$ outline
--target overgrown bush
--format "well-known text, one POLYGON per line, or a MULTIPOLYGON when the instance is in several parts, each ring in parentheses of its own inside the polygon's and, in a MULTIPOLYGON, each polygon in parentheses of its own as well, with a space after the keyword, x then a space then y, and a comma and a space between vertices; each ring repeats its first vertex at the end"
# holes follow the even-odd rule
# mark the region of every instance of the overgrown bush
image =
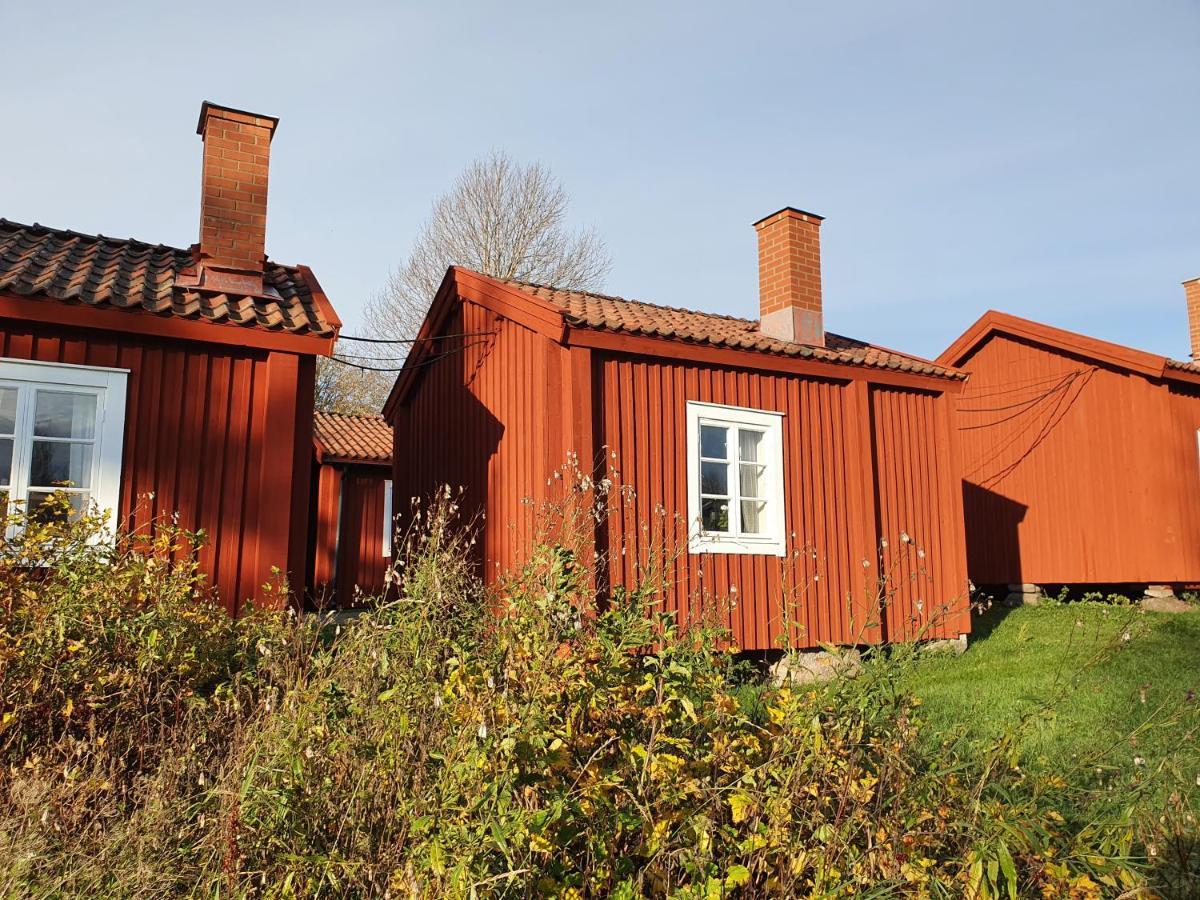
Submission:
POLYGON ((466 536, 447 501, 434 509, 405 543, 396 600, 339 629, 284 612, 260 612, 233 623, 211 604, 192 564, 192 537, 163 529, 154 541, 124 541, 115 552, 94 543, 93 524, 30 526, 1 555, 0 691, 5 726, 0 731, 0 892, 19 895, 156 896, 162 895, 451 897, 994 896, 1093 897, 1137 894, 1145 881, 1133 822, 1081 823, 1073 813, 1071 789, 1058 778, 1026 774, 1009 743, 984 753, 948 743, 934 755, 920 739, 920 707, 897 688, 886 658, 870 660, 862 677, 826 689, 764 686, 747 702, 720 634, 702 628, 681 632, 646 591, 619 592, 598 608, 586 570, 566 546, 544 546, 498 590, 485 591, 471 572, 466 536))

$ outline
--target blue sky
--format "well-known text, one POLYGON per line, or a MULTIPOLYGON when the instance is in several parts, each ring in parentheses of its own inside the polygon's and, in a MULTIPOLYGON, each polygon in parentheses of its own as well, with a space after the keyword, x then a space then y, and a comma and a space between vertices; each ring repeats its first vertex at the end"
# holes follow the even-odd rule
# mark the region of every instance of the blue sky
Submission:
POLYGON ((276 260, 311 264, 351 330, 360 327, 362 304, 406 252, 431 203, 470 159, 494 148, 551 167, 573 196, 573 220, 598 229, 615 259, 607 290, 657 302, 753 317, 758 309, 753 221, 786 204, 823 213, 826 327, 919 354, 935 355, 984 310, 993 307, 1176 357, 1188 355, 1182 280, 1200 274, 1200 1, 1066 3, 527 3, 168 4, 0 3, 7 76, 0 97, 0 217, 185 246, 197 238, 201 140, 193 132, 203 98, 282 117, 273 148, 268 250, 276 260))

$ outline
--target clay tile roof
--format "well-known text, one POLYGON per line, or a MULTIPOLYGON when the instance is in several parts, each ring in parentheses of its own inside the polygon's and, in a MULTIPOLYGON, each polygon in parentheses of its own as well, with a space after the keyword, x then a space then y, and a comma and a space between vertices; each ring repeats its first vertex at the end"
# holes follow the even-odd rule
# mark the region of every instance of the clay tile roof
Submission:
POLYGON ((40 225, 26 226, 0 218, 0 291, 96 307, 108 307, 299 334, 328 336, 334 332, 300 269, 267 261, 264 274, 265 296, 235 296, 176 284, 181 271, 194 268, 196 261, 191 250, 48 228, 40 225))
POLYGON ((1172 369, 1184 371, 1197 374, 1200 374, 1200 363, 1188 361, 1177 360, 1168 358, 1165 364, 1167 369, 1172 369))
POLYGON ((392 429, 381 415, 357 415, 316 412, 314 419, 314 440, 324 457, 340 460, 379 463, 390 463, 392 458, 392 429))
POLYGON ((962 380, 965 374, 947 366, 827 332, 825 347, 778 340, 760 334, 757 321, 660 305, 590 292, 562 290, 547 286, 509 280, 508 284, 561 307, 572 326, 672 339, 726 348, 739 349, 853 365, 866 366, 962 380))

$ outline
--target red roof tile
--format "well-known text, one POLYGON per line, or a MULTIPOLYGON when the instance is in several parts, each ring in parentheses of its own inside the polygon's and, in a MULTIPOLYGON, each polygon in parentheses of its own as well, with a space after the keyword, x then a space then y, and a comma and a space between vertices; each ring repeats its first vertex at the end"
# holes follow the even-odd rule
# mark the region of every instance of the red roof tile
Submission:
POLYGON ((1196 374, 1200 374, 1200 363, 1195 362, 1178 360, 1167 358, 1165 364, 1167 369, 1174 369, 1188 372, 1196 374))
POLYGON ((378 415, 354 415, 317 412, 314 418, 314 438, 323 455, 337 459, 367 462, 390 463, 392 458, 392 430, 384 418, 378 415))
POLYGON ((0 219, 0 289, 21 295, 46 298, 94 307, 108 307, 297 334, 328 336, 333 333, 332 325, 314 298, 312 288, 300 269, 267 261, 264 274, 265 296, 240 296, 176 285, 181 271, 195 266, 193 251, 129 240, 57 230, 38 225, 28 226, 0 219))
POLYGON ((720 347, 894 370, 957 379, 966 378, 965 373, 930 361, 827 332, 825 347, 783 341, 761 335, 757 321, 654 304, 591 292, 562 290, 508 279, 505 283, 564 309, 569 324, 577 327, 665 338, 720 347))

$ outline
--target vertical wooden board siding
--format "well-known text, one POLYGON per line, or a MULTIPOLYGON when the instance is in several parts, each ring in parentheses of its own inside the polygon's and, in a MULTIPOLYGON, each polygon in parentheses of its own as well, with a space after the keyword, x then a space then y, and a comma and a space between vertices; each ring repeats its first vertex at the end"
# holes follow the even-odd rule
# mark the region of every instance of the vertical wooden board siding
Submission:
MULTIPOLYGON (((911 531, 934 531, 929 545, 947 556, 927 577, 933 599, 966 593, 961 529, 943 523, 958 508, 956 471, 949 454, 950 417, 944 395, 901 390, 877 397, 852 369, 843 381, 718 367, 567 348, 461 297, 441 327, 442 334, 483 336, 446 338, 393 415, 396 512, 409 521, 409 498, 426 499, 444 485, 461 490, 461 516, 468 521, 480 515, 476 552, 488 581, 522 563, 535 538, 541 506, 560 495, 555 475, 572 452, 580 454, 580 469, 611 481, 609 515, 594 525, 599 582, 607 588, 654 582, 664 605, 687 625, 714 618, 729 627, 734 644, 749 649, 878 641, 885 631, 875 599, 878 529, 909 522, 911 531), (689 399, 783 412, 787 557, 687 553, 686 404, 689 399), (888 422, 888 466, 876 471, 872 419, 888 422)), ((932 636, 969 631, 965 617, 932 636)), ((912 607, 920 599, 910 589, 901 598, 912 607)))
POLYGON ((962 459, 964 510, 971 577, 980 584, 1028 583, 1049 584, 1190 583, 1200 580, 1200 489, 1194 392, 1027 341, 998 334, 979 347, 962 365, 973 374, 955 409, 962 459))
POLYGON ((360 605, 365 600, 379 599, 383 594, 385 562, 382 551, 383 533, 384 487, 387 470, 380 467, 347 466, 342 478, 341 530, 337 545, 337 603, 342 608, 360 605))
POLYGON ((860 523, 864 510, 847 501, 854 493, 849 482, 864 469, 859 459, 851 455, 846 435, 849 424, 846 383, 707 367, 624 356, 597 357, 602 383, 601 438, 609 453, 609 475, 618 491, 608 523, 608 577, 612 584, 629 586, 661 569, 667 576, 664 604, 686 624, 717 615, 731 631, 734 644, 749 649, 773 649, 785 642, 809 648, 823 642, 858 643, 869 639, 855 607, 864 584, 862 560, 872 555, 863 538, 874 528, 860 523), (687 554, 686 404, 689 399, 763 409, 784 413, 784 470, 789 556, 687 554))
POLYGON ((872 385, 871 396, 879 556, 882 586, 884 638, 889 641, 954 637, 969 630, 969 601, 961 540, 952 515, 955 508, 950 495, 956 475, 947 438, 938 417, 938 404, 944 402, 939 394, 872 385))
POLYGON ((313 487, 312 536, 310 543, 313 549, 313 567, 311 579, 313 600, 320 606, 332 605, 338 599, 331 593, 336 582, 343 472, 343 468, 335 465, 320 465, 317 469, 313 487))
POLYGON ((551 374, 567 365, 566 350, 542 336, 473 302, 461 301, 442 328, 445 334, 468 335, 439 341, 439 356, 423 368, 418 382, 396 412, 394 424, 394 458, 395 508, 403 523, 411 521, 412 499, 424 504, 444 485, 460 492, 460 520, 476 526, 475 551, 485 577, 491 580, 523 561, 534 537, 544 504, 560 493, 561 479, 554 476, 565 467, 572 423, 563 420, 561 397, 550 395, 551 374))
MULTIPOLYGON (((118 517, 124 527, 143 532, 174 519, 184 530, 203 531, 207 537, 198 557, 201 569, 229 612, 236 613, 246 600, 263 598, 261 586, 270 579, 272 566, 285 571, 302 559, 303 548, 293 547, 293 516, 307 514, 294 506, 296 493, 308 490, 308 445, 301 466, 294 444, 301 419, 311 416, 311 398, 304 395, 304 379, 295 355, 106 332, 91 332, 8 319, 0 321, 0 357, 129 369, 123 458, 118 517)), ((292 588, 303 590, 304 567, 289 572, 292 588)))

